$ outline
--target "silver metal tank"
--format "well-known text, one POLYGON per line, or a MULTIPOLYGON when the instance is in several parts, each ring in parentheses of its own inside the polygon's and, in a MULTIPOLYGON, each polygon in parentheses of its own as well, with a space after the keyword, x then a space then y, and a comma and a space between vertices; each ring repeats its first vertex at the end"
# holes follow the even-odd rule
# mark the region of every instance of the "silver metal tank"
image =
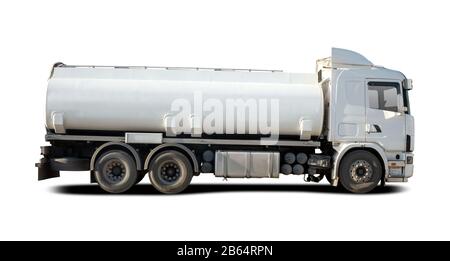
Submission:
MULTIPOLYGON (((234 104, 239 110, 255 101, 258 106, 264 99, 270 106, 272 101, 278 104, 277 120, 272 114, 272 106, 266 111, 272 124, 278 122, 280 135, 300 135, 302 139, 320 135, 322 130, 324 108, 323 95, 314 74, 296 74, 277 71, 261 71, 173 68, 135 67, 115 67, 69 66, 62 65, 54 67, 48 83, 46 110, 46 126, 57 133, 64 133, 69 130, 117 131, 134 132, 164 132, 172 127, 169 118, 177 114, 171 107, 178 98, 193 104, 191 114, 191 134, 200 134, 209 131, 205 121, 209 114, 207 101, 220 102, 223 106, 223 111, 227 111, 227 101, 241 101, 234 104), (202 103, 200 113, 193 100, 201 98, 202 103)), ((232 134, 266 134, 259 128, 255 130, 247 129, 243 131, 230 126, 230 122, 223 121, 223 133, 232 134)), ((241 123, 257 122, 261 119, 249 115, 235 119, 234 124, 241 123)), ((258 110, 265 109, 260 106, 258 110)))

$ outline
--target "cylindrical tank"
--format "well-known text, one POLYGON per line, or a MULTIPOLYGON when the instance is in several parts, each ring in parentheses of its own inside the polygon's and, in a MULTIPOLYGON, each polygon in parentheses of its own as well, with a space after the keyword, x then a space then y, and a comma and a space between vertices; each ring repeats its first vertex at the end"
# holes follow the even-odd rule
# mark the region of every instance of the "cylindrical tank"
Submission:
POLYGON ((112 67, 91 67, 59 66, 54 68, 48 84, 46 111, 46 126, 58 133, 63 133, 69 130, 150 132, 165 132, 173 124, 169 119, 177 115, 186 103, 190 104, 189 116, 193 119, 190 123, 192 132, 196 130, 211 135, 211 127, 206 126, 213 116, 229 115, 233 114, 237 118, 231 122, 224 118, 221 122, 216 121, 213 129, 219 134, 267 134, 267 129, 278 128, 279 135, 299 135, 302 127, 302 121, 312 136, 321 135, 324 107, 322 91, 318 85, 313 74, 296 74, 280 72, 265 72, 198 70, 186 69, 182 70, 160 69, 141 67, 116 68, 112 67), (257 106, 257 114, 251 114, 251 106, 257 106), (248 126, 253 123, 257 123, 259 128, 253 129, 248 126), (237 128, 240 123, 247 127, 244 131, 237 128), (263 115, 267 115, 268 122, 261 121, 263 115))

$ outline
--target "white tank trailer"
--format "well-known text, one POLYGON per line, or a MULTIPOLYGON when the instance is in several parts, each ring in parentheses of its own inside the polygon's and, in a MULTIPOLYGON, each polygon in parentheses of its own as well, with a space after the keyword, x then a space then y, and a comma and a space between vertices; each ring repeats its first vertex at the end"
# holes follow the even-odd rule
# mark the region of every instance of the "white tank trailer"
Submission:
MULTIPOLYGON (((171 108, 175 100, 184 99, 194 107, 194 98, 201 97, 202 103, 214 100, 225 107, 228 101, 234 102, 235 111, 248 109, 249 101, 266 101, 270 106, 270 101, 277 101, 279 110, 279 135, 300 135, 300 125, 302 121, 308 121, 310 125, 310 135, 319 136, 322 131, 324 106, 323 101, 323 94, 314 74, 297 74, 274 71, 227 70, 221 69, 185 69, 134 67, 119 69, 115 67, 82 67, 62 65, 55 67, 48 83, 46 117, 47 127, 57 133, 64 133, 68 130, 85 130, 164 133, 170 127, 167 118, 173 113, 171 108)), ((245 126, 254 118, 244 115, 231 122, 225 120, 217 134, 261 134, 259 129, 247 129, 239 133, 237 127, 238 121, 245 126), (231 123, 231 133, 226 131, 231 123)), ((208 114, 202 110, 199 115, 201 124, 201 134, 208 127, 203 125, 208 114)), ((188 134, 194 134, 199 128, 195 128, 195 120, 187 122, 188 134)))
POLYGON ((48 83, 46 105, 46 140, 52 145, 41 147, 42 159, 36 165, 39 169, 39 180, 58 177, 60 171, 91 170, 91 180, 108 192, 119 193, 128 190, 148 173, 152 186, 164 193, 179 193, 188 186, 193 176, 203 173, 214 173, 217 177, 234 178, 276 178, 281 174, 304 175, 306 181, 319 182, 324 176, 334 187, 341 183, 347 190, 358 193, 368 192, 388 181, 407 181, 413 174, 414 120, 410 113, 408 91, 412 89, 412 82, 399 72, 374 65, 359 53, 333 47, 331 56, 317 61, 315 73, 289 73, 273 70, 162 67, 72 66, 59 63, 54 65, 48 83))

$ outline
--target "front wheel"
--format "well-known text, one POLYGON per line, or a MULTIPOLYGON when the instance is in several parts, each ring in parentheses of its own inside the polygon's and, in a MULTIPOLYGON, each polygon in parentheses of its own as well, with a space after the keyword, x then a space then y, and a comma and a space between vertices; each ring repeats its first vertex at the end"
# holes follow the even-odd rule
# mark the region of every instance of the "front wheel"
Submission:
POLYGON ((357 150, 358 151, 353 151, 346 155, 342 160, 339 167, 339 180, 342 186, 347 190, 354 193, 365 193, 369 192, 375 188, 381 180, 382 174, 382 166, 378 158, 373 154, 367 151, 357 150))
POLYGON ((188 158, 183 154, 177 151, 171 150, 160 152, 151 162, 149 172, 150 181, 155 188, 162 193, 171 194, 178 193, 187 188, 191 181, 193 176, 193 170, 192 165, 188 158))

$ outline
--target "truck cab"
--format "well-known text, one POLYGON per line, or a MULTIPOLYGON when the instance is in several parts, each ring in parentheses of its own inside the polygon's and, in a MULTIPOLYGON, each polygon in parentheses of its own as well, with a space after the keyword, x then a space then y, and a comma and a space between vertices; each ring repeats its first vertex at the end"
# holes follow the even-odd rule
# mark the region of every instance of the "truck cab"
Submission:
POLYGON ((318 80, 323 90, 325 103, 329 106, 325 119, 324 135, 332 145, 335 151, 334 156, 334 166, 331 179, 337 183, 340 162, 345 155, 353 150, 359 150, 363 148, 377 156, 383 166, 383 182, 406 181, 412 176, 413 168, 414 128, 414 119, 412 115, 408 96, 408 92, 412 89, 412 80, 407 79, 401 72, 375 65, 363 56, 355 52, 343 49, 333 48, 331 57, 323 59, 317 61, 317 70, 318 80))

